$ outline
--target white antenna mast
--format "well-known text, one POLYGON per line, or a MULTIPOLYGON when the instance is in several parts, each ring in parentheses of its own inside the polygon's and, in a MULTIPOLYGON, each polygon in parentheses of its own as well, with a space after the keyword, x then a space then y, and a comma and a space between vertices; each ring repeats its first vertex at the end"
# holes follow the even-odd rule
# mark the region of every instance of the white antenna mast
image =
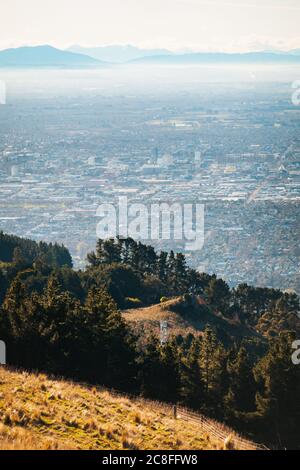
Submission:
POLYGON ((166 344, 168 340, 168 322, 166 321, 161 321, 160 324, 160 341, 162 346, 166 344))

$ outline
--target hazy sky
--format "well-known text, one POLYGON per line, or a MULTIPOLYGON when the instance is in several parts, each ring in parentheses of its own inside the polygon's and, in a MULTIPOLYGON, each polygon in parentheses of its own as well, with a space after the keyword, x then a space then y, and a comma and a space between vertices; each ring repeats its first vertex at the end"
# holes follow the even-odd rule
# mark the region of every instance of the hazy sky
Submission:
POLYGON ((255 50, 267 48, 300 48, 300 0, 1 0, 0 17, 0 49, 22 45, 49 44, 59 47, 67 47, 74 44, 93 46, 108 44, 125 44, 129 43, 145 47, 164 47, 174 49, 190 48, 196 50, 255 50))

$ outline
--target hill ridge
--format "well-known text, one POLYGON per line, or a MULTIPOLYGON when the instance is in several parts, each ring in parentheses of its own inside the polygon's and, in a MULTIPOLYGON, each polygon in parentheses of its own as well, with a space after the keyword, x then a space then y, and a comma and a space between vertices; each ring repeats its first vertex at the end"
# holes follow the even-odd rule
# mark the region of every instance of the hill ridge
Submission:
POLYGON ((167 321, 170 336, 182 334, 183 335, 190 333, 196 335, 201 335, 207 325, 212 326, 229 337, 228 338, 237 336, 241 338, 248 337, 259 337, 262 339, 261 335, 248 325, 242 325, 239 321, 226 318, 211 307, 207 305, 202 296, 194 296, 194 302, 189 305, 181 295, 165 302, 149 306, 123 310, 122 313, 123 317, 129 324, 134 325, 137 329, 146 327, 158 335, 161 321, 167 321))
POLYGON ((85 54, 62 50, 49 45, 41 45, 39 46, 26 46, 18 48, 11 48, 0 51, 0 67, 69 67, 73 67, 100 66, 106 64, 85 54))

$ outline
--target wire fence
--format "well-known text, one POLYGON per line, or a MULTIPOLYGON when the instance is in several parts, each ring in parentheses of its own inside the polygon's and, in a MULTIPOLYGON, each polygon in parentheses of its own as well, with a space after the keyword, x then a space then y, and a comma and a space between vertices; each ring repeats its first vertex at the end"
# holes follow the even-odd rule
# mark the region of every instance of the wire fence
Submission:
MULTIPOLYGON (((145 402, 154 409, 171 417, 174 419, 181 419, 196 424, 204 431, 208 433, 217 440, 224 444, 226 439, 230 438, 234 448, 241 450, 258 450, 263 451, 270 450, 265 445, 256 443, 244 438, 236 433, 230 428, 218 422, 199 413, 194 412, 187 408, 153 400, 147 399, 141 395, 137 395, 120 391, 120 390, 108 388, 100 385, 92 385, 92 384, 80 381, 73 381, 64 377, 49 376, 49 380, 62 380, 69 384, 82 386, 90 390, 95 389, 99 392, 107 392, 116 398, 121 397, 141 403, 141 407, 145 406, 145 402)), ((5 367, 6 371, 8 369, 12 372, 24 372, 18 368, 5 367)))
POLYGON ((180 419, 197 424, 206 432, 207 432, 216 439, 224 443, 230 437, 232 443, 234 448, 241 450, 269 450, 265 445, 259 444, 253 442, 242 437, 235 433, 229 428, 219 423, 200 414, 196 413, 184 408, 177 407, 176 414, 178 419, 180 419))
MULTIPOLYGON (((113 396, 126 398, 137 402, 141 401, 141 406, 145 404, 145 400, 154 409, 164 413, 175 419, 181 419, 199 426, 204 431, 208 433, 222 444, 229 438, 233 444, 233 448, 241 450, 256 450, 265 451, 269 450, 265 445, 256 443, 245 438, 234 432, 231 428, 205 416, 199 413, 196 413, 187 408, 172 405, 164 402, 152 401, 141 396, 123 392, 115 389, 108 389, 105 387, 99 387, 95 387, 100 391, 108 391, 113 396)), ((80 383, 86 387, 91 387, 91 384, 80 383)))

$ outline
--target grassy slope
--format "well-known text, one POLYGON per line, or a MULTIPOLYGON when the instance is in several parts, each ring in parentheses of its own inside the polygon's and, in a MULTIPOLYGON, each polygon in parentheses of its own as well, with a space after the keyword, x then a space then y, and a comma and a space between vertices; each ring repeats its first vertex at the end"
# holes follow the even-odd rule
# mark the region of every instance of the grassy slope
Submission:
POLYGON ((192 307, 184 307, 182 299, 178 297, 169 301, 168 302, 144 308, 133 309, 122 311, 124 319, 137 330, 146 329, 155 333, 159 333, 160 329, 160 321, 168 321, 169 335, 171 336, 180 334, 185 335, 189 333, 196 335, 200 335, 207 325, 214 326, 222 338, 235 338, 254 337, 259 335, 253 330, 235 320, 229 320, 217 314, 208 306, 199 304, 192 307))
POLYGON ((222 448, 222 444, 200 428, 198 424, 174 420, 170 409, 161 405, 140 399, 134 399, 113 395, 109 392, 64 381, 53 380, 44 375, 14 372, 0 367, 0 449, 91 449, 95 450, 106 449, 163 449, 193 449, 206 450, 222 448))
POLYGON ((122 312, 124 319, 131 325, 138 329, 143 328, 156 333, 159 333, 160 329, 160 321, 168 321, 169 331, 171 335, 186 334, 190 332, 194 334, 199 334, 194 327, 188 320, 183 318, 180 314, 174 312, 172 309, 177 300, 172 300, 165 303, 154 305, 149 307, 126 310, 122 312))

